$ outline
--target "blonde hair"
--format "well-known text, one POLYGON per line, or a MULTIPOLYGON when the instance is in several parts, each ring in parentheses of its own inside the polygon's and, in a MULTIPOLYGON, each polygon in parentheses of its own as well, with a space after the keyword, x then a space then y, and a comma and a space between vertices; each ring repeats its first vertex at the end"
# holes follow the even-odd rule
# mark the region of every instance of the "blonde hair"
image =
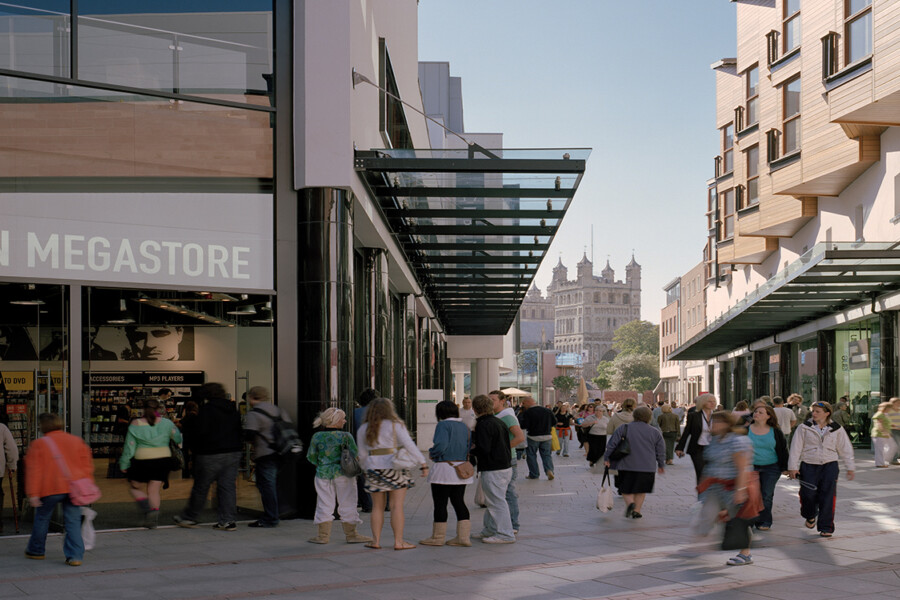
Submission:
POLYGON ((314 428, 324 427, 328 428, 332 427, 342 419, 346 418, 346 413, 342 410, 334 407, 330 407, 319 413, 313 423, 314 428))
POLYGON ((669 404, 665 403, 663 404, 662 404, 660 408, 662 413, 670 413, 672 412, 672 408, 669 404))

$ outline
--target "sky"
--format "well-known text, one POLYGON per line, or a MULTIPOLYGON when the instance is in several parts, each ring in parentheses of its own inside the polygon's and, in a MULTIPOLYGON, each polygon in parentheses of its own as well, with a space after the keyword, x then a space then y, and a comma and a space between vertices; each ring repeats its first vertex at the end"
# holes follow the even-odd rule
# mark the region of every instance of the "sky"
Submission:
POLYGON ((593 224, 594 272, 598 275, 609 259, 618 279, 625 280, 625 266, 633 255, 642 268, 642 318, 657 324, 666 299, 662 287, 700 263, 705 242, 706 181, 713 175, 713 158, 719 151, 715 124, 715 77, 710 65, 722 58, 735 56, 735 5, 723 0, 419 0, 419 61, 449 61, 451 75, 462 78, 465 129, 470 132, 503 132, 505 148, 594 148, 578 191, 535 280, 544 292, 560 257, 574 279, 576 263, 591 250, 591 228, 593 224))

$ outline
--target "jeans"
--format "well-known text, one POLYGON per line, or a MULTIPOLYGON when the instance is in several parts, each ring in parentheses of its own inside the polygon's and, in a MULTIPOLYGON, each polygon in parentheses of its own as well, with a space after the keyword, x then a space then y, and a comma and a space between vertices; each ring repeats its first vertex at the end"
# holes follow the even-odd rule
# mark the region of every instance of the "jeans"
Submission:
POLYGON ((279 515, 277 483, 277 476, 280 463, 280 458, 276 453, 259 458, 255 462, 256 483, 260 494, 265 517, 259 519, 261 525, 271 527, 277 526, 279 522, 279 515))
POLYGON ((820 465, 803 463, 800 464, 799 475, 801 480, 817 486, 817 489, 813 490, 801 485, 800 489, 801 515, 808 520, 817 519, 817 527, 819 532, 833 533, 837 483, 839 472, 838 462, 834 461, 820 465))
POLYGON ((771 527, 773 520, 772 511, 774 492, 777 483, 781 475, 777 462, 769 465, 754 465, 754 468, 758 473, 760 487, 764 508, 759 514, 755 523, 757 527, 763 526, 767 527, 771 527))
MULTIPOLYGON (((505 497, 509 508, 510 518, 513 530, 517 530, 520 528, 519 519, 519 508, 517 491, 515 485, 515 481, 517 478, 517 465, 512 462, 511 473, 511 478, 507 487, 505 497)), ((486 529, 491 532, 496 532, 497 526, 493 518, 490 517, 489 512, 486 512, 485 517, 486 529)))
POLYGON ((558 438, 560 445, 560 452, 565 456, 569 456, 569 445, 571 434, 571 429, 557 429, 558 438))
POLYGON ((891 429, 891 437, 894 443, 894 451, 891 457, 888 458, 888 462, 894 462, 898 457, 898 453, 900 453, 900 429, 891 429))
POLYGON ((42 505, 35 509, 33 528, 26 548, 26 552, 33 555, 44 555, 47 536, 51 517, 56 505, 62 503, 63 516, 65 533, 63 547, 65 558, 73 560, 82 560, 85 552, 81 531, 81 508, 71 503, 67 494, 56 494, 41 498, 42 505))
POLYGON ((551 473, 554 469, 552 459, 551 445, 553 441, 537 441, 527 437, 526 463, 529 471, 529 477, 535 478, 539 477, 540 473, 537 460, 537 453, 540 452, 541 457, 545 474, 551 473))
POLYGON ((195 521, 199 519, 199 514, 205 506, 209 490, 214 481, 217 485, 217 511, 218 523, 222 525, 236 521, 236 482, 241 454, 240 452, 225 453, 205 455, 199 454, 194 456, 194 480, 190 495, 189 502, 182 514, 183 518, 195 521))
POLYGON ((485 471, 481 473, 481 477, 487 508, 485 512, 482 534, 486 537, 495 536, 504 540, 515 541, 510 514, 509 506, 506 500, 506 495, 512 475, 512 469, 504 469, 495 471, 485 471))

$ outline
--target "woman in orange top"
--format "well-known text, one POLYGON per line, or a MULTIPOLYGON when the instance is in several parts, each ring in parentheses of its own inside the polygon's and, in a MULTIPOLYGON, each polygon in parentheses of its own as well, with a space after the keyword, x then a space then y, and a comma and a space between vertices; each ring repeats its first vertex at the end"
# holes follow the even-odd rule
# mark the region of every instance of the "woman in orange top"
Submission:
POLYGON ((71 503, 68 495, 69 489, 68 481, 61 470, 56 457, 57 453, 65 463, 71 480, 93 477, 93 466, 90 449, 82 439, 62 431, 63 424, 58 414, 44 413, 39 416, 39 423, 44 436, 31 443, 25 458, 25 486, 30 505, 35 508, 33 529, 25 553, 27 558, 43 560, 50 519, 56 505, 62 503, 65 534, 63 547, 67 565, 81 566, 84 554, 84 546, 81 534, 81 508, 71 503))

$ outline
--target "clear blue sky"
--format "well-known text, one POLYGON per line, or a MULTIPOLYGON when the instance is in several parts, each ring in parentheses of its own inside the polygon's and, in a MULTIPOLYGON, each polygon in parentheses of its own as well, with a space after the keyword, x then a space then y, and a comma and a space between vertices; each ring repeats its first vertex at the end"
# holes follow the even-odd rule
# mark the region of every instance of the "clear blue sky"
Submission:
POLYGON ((590 244, 590 230, 593 223, 595 273, 599 273, 608 257, 620 280, 633 251, 642 268, 642 318, 657 323, 665 300, 662 286, 701 262, 705 235, 706 182, 713 174, 713 158, 718 152, 715 124, 715 80, 710 65, 721 58, 735 56, 735 5, 724 0, 421 0, 419 6, 419 60, 450 62, 451 75, 462 77, 465 129, 471 132, 503 132, 506 148, 549 147, 593 147, 582 184, 536 279, 544 290, 560 255, 573 279, 576 264, 590 244))

